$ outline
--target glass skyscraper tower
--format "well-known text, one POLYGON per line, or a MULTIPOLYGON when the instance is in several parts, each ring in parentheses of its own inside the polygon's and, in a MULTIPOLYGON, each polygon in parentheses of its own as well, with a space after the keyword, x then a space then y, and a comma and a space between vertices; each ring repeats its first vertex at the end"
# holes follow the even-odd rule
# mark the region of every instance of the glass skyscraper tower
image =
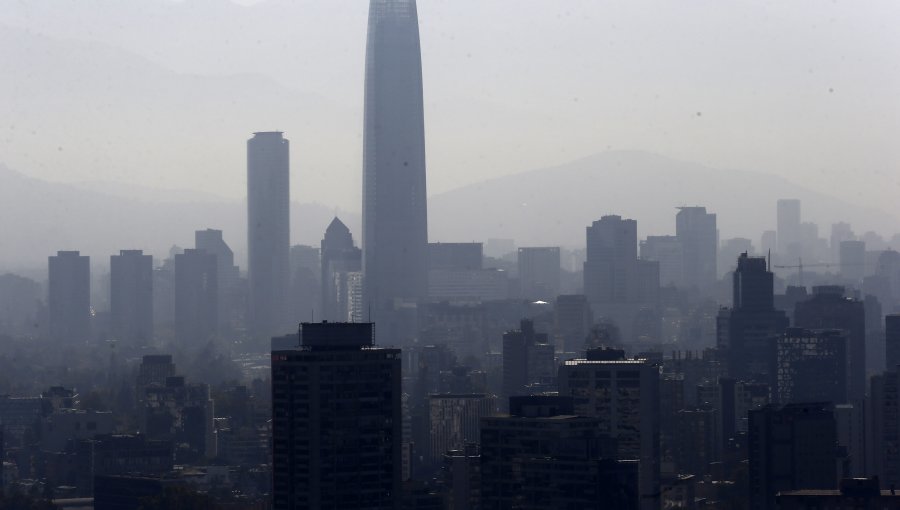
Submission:
POLYGON ((363 229, 363 269, 365 280, 365 301, 370 310, 371 320, 378 323, 380 333, 388 334, 401 342, 415 331, 410 326, 415 309, 411 304, 425 295, 427 282, 427 224, 426 177, 422 74, 416 3, 412 0, 372 0, 370 4, 365 73, 363 229))

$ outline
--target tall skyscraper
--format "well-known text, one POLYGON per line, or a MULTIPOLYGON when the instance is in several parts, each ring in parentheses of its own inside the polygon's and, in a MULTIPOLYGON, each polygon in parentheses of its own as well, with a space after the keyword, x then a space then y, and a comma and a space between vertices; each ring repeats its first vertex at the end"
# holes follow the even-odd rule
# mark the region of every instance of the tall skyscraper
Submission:
POLYGON ((797 199, 779 199, 777 202, 777 243, 778 253, 783 260, 794 260, 801 255, 801 202, 797 199))
POLYGON ((401 463, 401 363, 400 349, 374 348, 374 328, 372 323, 303 323, 300 330, 301 348, 272 352, 273 509, 280 510, 314 508, 347 508, 396 509, 400 501, 401 463))
POLYGON ((202 250, 188 249, 174 257, 175 273, 175 338, 182 345, 202 345, 216 337, 218 330, 218 270, 216 256, 202 250))
POLYGON ((121 250, 119 255, 110 256, 110 317, 113 336, 116 340, 140 347, 150 345, 153 340, 153 256, 143 254, 142 250, 121 250))
POLYGON ((239 268, 235 265, 233 252, 224 240, 222 231, 214 229, 195 230, 195 248, 206 252, 215 255, 217 263, 218 309, 218 319, 223 332, 227 331, 231 332, 240 326, 241 320, 244 316, 241 295, 241 290, 239 286, 239 268))
POLYGON ((401 342, 407 341, 410 334, 415 334, 414 317, 410 318, 409 309, 412 303, 425 296, 427 284, 427 218, 424 119, 421 58, 416 4, 415 0, 370 0, 366 56, 363 167, 363 263, 365 298, 379 327, 379 333, 401 342))
POLYGON ((347 273, 361 271, 361 250, 355 246, 351 232, 342 221, 336 217, 327 228, 320 245, 321 267, 321 282, 322 314, 325 320, 342 322, 349 321, 348 296, 348 282, 347 273))
POLYGON ((290 279, 289 256, 290 244, 289 143, 280 132, 257 132, 247 143, 248 245, 249 310, 248 324, 251 334, 260 339, 286 333, 290 328, 289 324, 297 318, 292 317, 288 308, 288 283, 290 279))
POLYGON ((716 220, 716 215, 707 212, 705 207, 680 207, 676 217, 676 236, 681 243, 683 250, 684 272, 684 284, 690 287, 694 287, 704 292, 711 290, 718 278, 717 269, 718 235, 716 220))
POLYGON ((519 247, 518 252, 518 271, 522 298, 530 300, 540 300, 549 301, 555 299, 559 295, 561 275, 560 252, 559 247, 519 247))
POLYGON ((59 251, 56 256, 48 256, 48 267, 49 273, 48 294, 49 333, 52 341, 64 343, 80 343, 87 342, 91 335, 90 278, 90 258, 82 255, 77 251, 59 251))
POLYGON ((774 274, 768 270, 766 259, 762 257, 750 257, 745 253, 739 257, 733 276, 733 308, 720 311, 717 321, 718 346, 726 351, 728 371, 730 376, 739 380, 769 382, 771 344, 774 338, 782 334, 789 324, 789 319, 783 311, 774 308, 774 274))

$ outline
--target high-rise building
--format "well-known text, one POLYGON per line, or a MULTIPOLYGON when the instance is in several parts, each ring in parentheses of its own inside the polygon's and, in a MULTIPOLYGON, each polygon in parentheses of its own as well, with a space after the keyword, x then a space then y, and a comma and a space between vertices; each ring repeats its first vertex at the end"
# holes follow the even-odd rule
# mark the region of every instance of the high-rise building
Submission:
POLYGON ((195 231, 195 248, 216 256, 217 264, 218 306, 218 319, 223 332, 232 332, 241 326, 246 312, 240 284, 239 268, 234 263, 234 255, 232 250, 225 241, 221 230, 206 229, 195 231))
POLYGON ((432 463, 440 462, 449 450, 458 450, 463 449, 467 443, 477 443, 479 439, 479 428, 481 419, 495 414, 496 406, 496 396, 483 394, 435 394, 429 396, 429 402, 430 444, 427 450, 432 463))
POLYGON ((539 388, 551 386, 555 376, 554 345, 550 343, 547 334, 535 332, 533 320, 521 320, 520 329, 516 331, 509 331, 503 334, 502 353, 503 361, 502 396, 505 400, 509 397, 527 395, 541 391, 539 388))
POLYGON ((50 337, 54 342, 75 344, 89 341, 91 336, 90 269, 90 257, 80 255, 79 251, 59 251, 56 256, 48 257, 49 278, 48 283, 48 297, 49 331, 50 337))
POLYGON ((110 256, 110 317, 113 339, 138 347, 149 346, 153 341, 153 256, 144 254, 141 250, 121 250, 119 255, 110 256))
POLYGON ((428 270, 480 270, 483 266, 483 247, 482 243, 428 243, 428 270))
POLYGON ((642 508, 660 508, 660 382, 659 367, 649 360, 625 359, 624 352, 607 349, 589 350, 586 359, 567 360, 559 369, 559 395, 573 398, 575 415, 599 418, 599 431, 615 440, 618 460, 639 460, 639 486, 642 508))
POLYGON ((833 410, 830 404, 800 403, 778 406, 773 404, 749 413, 749 508, 763 510, 777 509, 775 498, 778 492, 802 489, 832 489, 837 485, 838 448, 836 426, 833 410))
MULTIPOLYGON (((797 303, 794 313, 794 325, 799 328, 814 329, 838 329, 846 332, 846 371, 847 397, 851 402, 858 403, 865 397, 867 376, 866 365, 866 317, 865 304, 861 301, 845 297, 843 286, 814 286, 811 299, 797 303)), ((834 404, 843 403, 835 400, 834 404)))
POLYGON ((401 350, 374 347, 374 325, 370 323, 303 323, 300 330, 301 344, 299 349, 272 351, 273 508, 277 510, 316 508, 351 508, 398 509, 401 491, 401 350))
POLYGON ((289 313, 288 287, 290 279, 289 253, 290 245, 289 143, 280 132, 257 132, 247 143, 248 263, 249 294, 248 327, 253 336, 266 339, 289 331, 289 325, 294 318, 289 313))
POLYGON ((384 334, 394 342, 405 343, 415 332, 415 302, 425 296, 427 288, 427 222, 426 177, 422 70, 416 0, 370 0, 366 54, 363 163, 363 263, 365 298, 379 327, 379 334, 384 334))
POLYGON ((612 508, 626 510, 638 510, 639 506, 637 467, 634 462, 620 462, 604 454, 606 439, 601 431, 602 420, 594 417, 579 416, 573 411, 571 398, 555 396, 526 396, 510 398, 510 415, 484 418, 481 427, 481 478, 482 508, 491 510, 510 509, 593 509, 612 508))
POLYGON ((584 346, 594 322, 590 305, 584 295, 560 295, 555 302, 555 321, 557 340, 561 343, 560 350, 571 352, 580 351, 584 346))
POLYGON ((320 246, 321 268, 321 292, 322 304, 321 313, 325 320, 345 322, 351 320, 348 307, 348 295, 349 291, 347 273, 358 272, 362 270, 362 251, 355 246, 351 232, 345 224, 335 217, 326 230, 320 246))
POLYGON ((745 253, 739 257, 736 269, 733 274, 733 308, 720 311, 717 321, 718 347, 726 351, 728 372, 731 378, 748 381, 769 382, 771 344, 774 338, 782 334, 789 324, 787 314, 774 308, 774 275, 768 270, 766 259, 762 257, 750 257, 745 253))
POLYGON ((519 247, 518 252, 518 270, 521 296, 525 299, 551 301, 559 294, 561 274, 560 255, 559 247, 519 247))
POLYGON ((684 272, 684 285, 694 287, 705 292, 710 290, 718 279, 717 266, 718 240, 718 233, 715 214, 707 213, 706 207, 680 207, 676 217, 676 236, 680 241, 683 248, 684 272))
POLYGON ((797 199, 779 199, 777 202, 777 243, 778 253, 782 260, 795 260, 801 255, 801 202, 797 199))
POLYGON ((175 273, 175 337, 179 344, 185 346, 198 346, 216 338, 218 334, 218 268, 216 256, 202 250, 188 249, 174 257, 175 273))
POLYGON ((771 372, 773 377, 774 398, 776 402, 783 404, 806 402, 830 402, 834 404, 845 404, 848 400, 848 366, 847 355, 848 333, 844 330, 811 330, 800 328, 788 328, 784 334, 775 339, 773 357, 774 366, 771 372))
POLYGON ((886 369, 895 371, 900 363, 900 314, 890 314, 885 317, 885 351, 886 369))
POLYGON ((839 242, 839 262, 840 274, 842 278, 855 285, 859 285, 865 275, 866 257, 866 247, 864 241, 850 240, 839 242))
MULTIPOLYGON (((291 315, 296 318, 301 317, 311 318, 312 321, 321 316, 320 308, 322 304, 321 289, 322 289, 321 272, 322 262, 320 248, 315 246, 305 245, 293 245, 290 249, 290 284, 289 293, 290 297, 289 310, 291 315)), ((348 318, 342 318, 337 321, 346 321, 348 318)))
POLYGON ((584 263, 584 291, 596 316, 604 316, 616 324, 627 342, 636 337, 640 315, 649 311, 651 315, 655 314, 659 296, 660 272, 660 262, 637 259, 637 222, 614 215, 601 217, 586 229, 586 259, 584 263))
POLYGON ((685 261, 684 251, 682 243, 676 236, 649 236, 640 243, 640 255, 642 260, 658 262, 660 285, 666 286, 683 287, 685 281, 684 277, 685 261))

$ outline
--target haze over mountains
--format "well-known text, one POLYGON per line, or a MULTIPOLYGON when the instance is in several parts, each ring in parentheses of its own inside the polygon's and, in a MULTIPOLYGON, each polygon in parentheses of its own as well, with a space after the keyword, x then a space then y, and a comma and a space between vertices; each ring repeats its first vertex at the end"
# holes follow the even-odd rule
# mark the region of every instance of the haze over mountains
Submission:
MULTIPOLYGON (((831 222, 839 218, 850 222, 859 233, 869 230, 895 232, 900 225, 896 217, 875 209, 852 205, 766 174, 742 171, 712 169, 647 153, 612 151, 559 166, 491 180, 432 196, 429 203, 429 240, 446 242, 514 238, 520 246, 548 244, 579 248, 584 246, 584 228, 604 214, 616 214, 637 219, 641 236, 674 233, 675 206, 702 204, 718 215, 721 238, 744 236, 758 242, 759 231, 775 228, 775 200, 785 195, 803 200, 804 217, 819 223, 824 237, 831 222)), ((246 237, 246 204, 240 201, 184 191, 173 192, 109 183, 92 183, 89 190, 77 184, 55 183, 29 178, 0 165, 0 202, 9 214, 0 215, 0 231, 4 232, 0 267, 39 269, 46 265, 46 256, 60 249, 80 249, 101 265, 121 249, 142 248, 158 257, 165 257, 172 244, 192 247, 194 229, 221 228, 240 265, 244 265, 246 237)), ((360 241, 360 217, 357 211, 340 211, 321 204, 295 203, 292 207, 292 243, 317 245, 333 215, 338 214, 360 241)))
MULTIPOLYGON (((645 150, 717 168, 744 168, 779 175, 814 190, 892 211, 900 184, 900 146, 892 140, 900 128, 900 104, 894 98, 900 79, 896 58, 900 37, 888 21, 900 15, 897 2, 827 3, 809 0, 760 6, 756 2, 703 0, 686 5, 518 0, 437 0, 420 5, 430 191, 435 193, 532 168, 550 167, 609 149, 645 150)), ((283 129, 292 144, 292 197, 301 202, 319 201, 346 209, 359 208, 366 4, 358 1, 263 0, 246 7, 227 0, 83 0, 76 2, 29 0, 4 2, 0 14, 0 74, 17 77, 0 83, 0 161, 30 176, 57 181, 114 181, 168 189, 192 189, 240 200, 244 194, 244 143, 254 130, 283 129)))

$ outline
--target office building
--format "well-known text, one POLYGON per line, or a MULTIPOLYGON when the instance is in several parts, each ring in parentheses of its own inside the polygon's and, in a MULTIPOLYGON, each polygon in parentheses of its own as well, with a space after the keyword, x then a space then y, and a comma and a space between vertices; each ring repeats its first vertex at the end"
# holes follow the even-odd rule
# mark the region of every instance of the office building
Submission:
POLYGON ((450 510, 474 510, 481 507, 481 458, 478 443, 468 443, 463 449, 450 451, 444 454, 441 481, 445 489, 444 493, 446 508, 450 510))
POLYGON ((716 215, 707 212, 705 207, 680 207, 676 217, 676 236, 682 245, 684 265, 684 284, 704 292, 710 291, 718 279, 717 265, 718 243, 718 232, 716 222, 716 215))
POLYGON ((552 301, 559 294, 561 269, 559 247, 519 247, 518 252, 518 271, 521 295, 523 299, 532 300, 552 301))
POLYGON ((895 371, 900 363, 900 314, 890 314, 885 317, 885 349, 886 369, 895 371))
POLYGON ((834 414, 830 404, 799 403, 779 406, 773 404, 749 413, 749 492, 750 508, 764 510, 776 510, 776 495, 780 492, 803 489, 808 490, 832 489, 837 485, 839 455, 834 414))
POLYGON ((782 404, 806 402, 829 402, 833 404, 843 404, 848 402, 848 363, 847 349, 849 337, 845 330, 811 330, 800 328, 788 328, 783 335, 776 338, 774 342, 774 366, 771 372, 774 380, 772 386, 775 390, 774 401, 782 404))
POLYGON ((378 333, 401 345, 415 336, 415 304, 427 292, 427 205, 422 70, 416 2, 412 0, 371 0, 369 6, 368 35, 366 51, 363 148, 363 247, 364 299, 371 308, 373 320, 378 323, 378 333))
POLYGON ((568 360, 561 365, 559 371, 559 395, 573 398, 574 414, 598 418, 600 433, 615 439, 618 460, 639 460, 641 508, 660 508, 660 368, 649 360, 625 359, 624 352, 607 349, 595 349, 588 352, 586 359, 568 360))
POLYGON ((648 236, 645 240, 640 242, 640 255, 642 260, 659 262, 659 278, 661 286, 684 287, 684 281, 685 257, 682 242, 675 236, 648 236))
POLYGON ((225 241, 221 230, 211 229, 195 231, 195 248, 216 256, 217 266, 218 305, 218 318, 223 331, 232 332, 242 325, 242 320, 245 316, 244 302, 241 294, 239 268, 234 263, 234 255, 232 250, 225 241))
POLYGON ((627 510, 638 510, 637 469, 634 462, 619 462, 603 455, 605 439, 600 429, 601 419, 576 415, 573 411, 571 398, 545 396, 511 397, 509 415, 484 418, 481 427, 481 508, 495 510, 512 508, 523 509, 594 509, 613 508, 627 510))
POLYGON ((900 373, 896 367, 869 379, 871 384, 866 406, 867 410, 866 421, 868 422, 866 427, 867 437, 866 452, 867 470, 869 474, 877 476, 888 487, 900 487, 900 373))
POLYGON ((848 389, 847 397, 853 402, 861 402, 865 395, 867 375, 866 364, 866 316, 865 305, 862 301, 845 297, 843 286, 814 286, 812 298, 796 304, 794 312, 794 325, 799 328, 814 329, 836 329, 845 331, 847 335, 846 344, 847 364, 846 373, 848 389))
POLYGON ((801 243, 801 204, 800 200, 794 199, 779 199, 777 202, 777 244, 780 260, 787 261, 797 260, 801 255, 802 246, 801 243))
POLYGON ((370 323, 305 323, 300 326, 301 344, 299 349, 272 351, 273 508, 277 510, 315 508, 355 508, 394 509, 399 505, 401 490, 401 350, 374 347, 374 325, 370 323))
POLYGON ((583 349, 594 322, 590 306, 585 295, 562 295, 557 298, 554 308, 555 315, 556 337, 559 350, 565 352, 576 352, 583 349))
POLYGON ((428 243, 428 267, 429 271, 436 270, 480 270, 483 266, 483 247, 482 243, 476 243, 428 243))
POLYGON ((78 251, 59 251, 56 256, 49 256, 48 261, 49 276, 48 285, 48 306, 49 332, 51 340, 58 343, 75 344, 85 343, 91 339, 90 260, 88 256, 81 256, 78 251))
POLYGON ((549 340, 547 334, 535 332, 533 320, 522 320, 519 330, 509 331, 503 334, 502 347, 503 365, 502 390, 504 399, 514 396, 521 396, 539 392, 552 387, 556 377, 555 352, 554 346, 549 340))
POLYGON ((335 217, 327 228, 320 246, 321 268, 321 295, 322 299, 321 312, 324 319, 329 321, 344 322, 350 321, 350 316, 348 308, 348 294, 349 290, 347 273, 360 272, 362 268, 362 251, 355 246, 351 232, 341 220, 335 217))
POLYGON ((623 219, 619 216, 611 215, 601 218, 586 229, 587 250, 584 265, 584 291, 596 316, 603 316, 614 322, 621 332, 627 342, 638 336, 640 315, 654 316, 659 298, 660 266, 658 262, 637 259, 637 224, 635 220, 623 219))
POLYGON ((151 345, 153 341, 153 256, 143 254, 142 250, 121 250, 119 255, 110 256, 110 317, 112 334, 115 340, 139 347, 151 345))
POLYGON ((290 322, 296 319, 289 314, 288 285, 290 281, 289 253, 290 247, 290 200, 289 141, 283 138, 282 132, 256 132, 247 144, 248 269, 249 290, 248 329, 254 337, 266 339, 290 331, 290 322))
POLYGON ((218 269, 216 256, 201 250, 188 249, 174 257, 175 289, 175 338, 181 345, 200 346, 216 338, 218 333, 218 269))
POLYGON ((766 259, 762 257, 750 257, 745 253, 738 258, 736 269, 733 274, 733 308, 721 310, 717 319, 717 335, 718 347, 726 352, 726 363, 729 376, 738 380, 764 382, 770 382, 770 353, 773 339, 781 335, 790 323, 786 314, 774 308, 774 275, 768 269, 766 259))
POLYGON ((443 458, 444 454, 451 450, 461 450, 469 443, 477 443, 479 439, 479 428, 481 419, 495 414, 497 404, 495 396, 483 394, 435 394, 428 397, 430 432, 429 436, 430 440, 428 451, 430 463, 439 463, 443 458))
POLYGON ((838 257, 840 276, 849 283, 859 286, 865 276, 866 262, 866 248, 865 241, 849 240, 847 241, 841 241, 839 245, 839 257, 838 257))

